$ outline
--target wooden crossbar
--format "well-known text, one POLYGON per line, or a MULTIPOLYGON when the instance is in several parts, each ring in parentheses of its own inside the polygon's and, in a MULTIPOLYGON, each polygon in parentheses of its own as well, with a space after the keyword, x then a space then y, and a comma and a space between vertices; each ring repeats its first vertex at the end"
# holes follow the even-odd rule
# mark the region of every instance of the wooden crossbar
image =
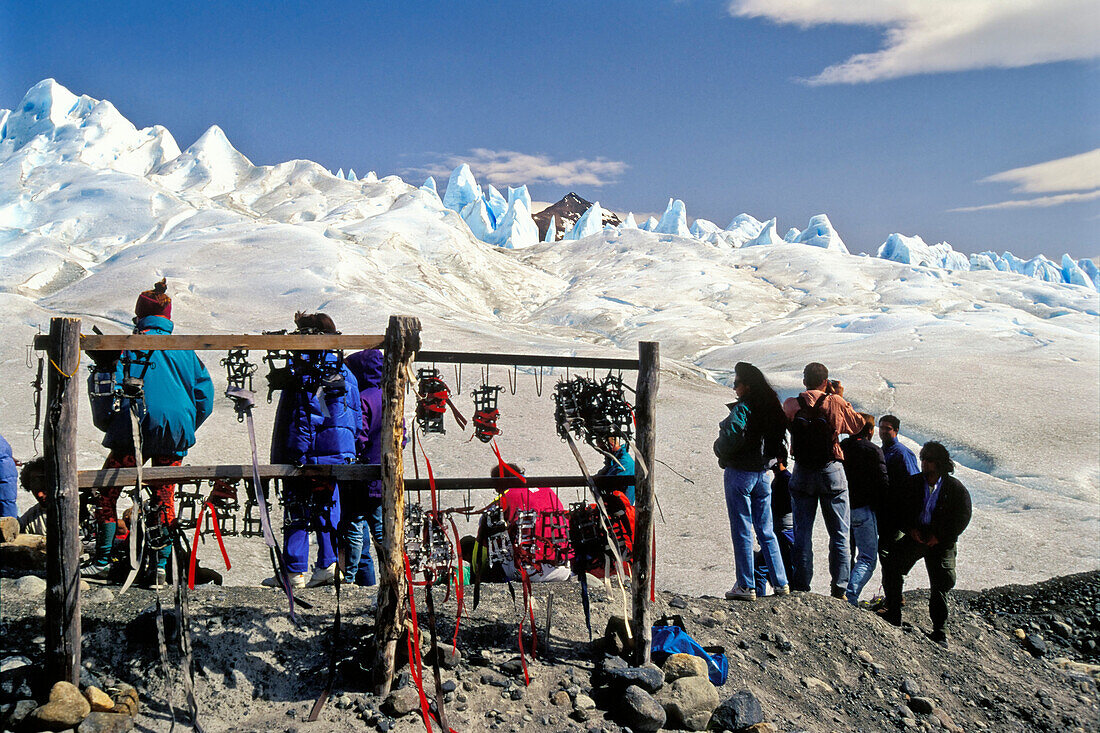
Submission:
MULTIPOLYGON (((333 349, 355 350, 381 347, 384 339, 382 335, 312 334, 252 334, 236 335, 216 334, 194 335, 132 334, 110 335, 81 334, 80 347, 83 351, 117 351, 178 350, 217 351, 235 349, 264 350, 297 350, 301 351, 333 349)), ((48 335, 40 334, 34 338, 34 349, 43 351, 48 345, 48 335)))
POLYGON ((639 359, 577 356, 561 356, 497 353, 438 351, 426 350, 417 352, 414 360, 418 363, 443 363, 499 365, 533 367, 568 367, 580 369, 590 368, 616 370, 637 370, 639 366, 639 359))
MULTIPOLYGON (((346 481, 367 481, 380 479, 380 466, 360 464, 295 466, 288 464, 267 464, 258 466, 261 479, 308 478, 330 477, 346 481)), ((584 477, 577 475, 527 477, 526 485, 513 477, 496 479, 485 477, 457 477, 436 479, 436 488, 440 491, 458 491, 492 489, 498 492, 523 485, 535 487, 579 487, 587 485, 584 477)), ((173 483, 183 481, 210 480, 217 478, 232 480, 252 478, 252 464, 221 464, 216 465, 143 468, 143 481, 150 483, 173 483)), ((80 488, 132 485, 136 480, 136 469, 130 468, 77 471, 80 488)), ((613 477, 594 476, 597 487, 604 489, 620 489, 635 482, 633 474, 613 477)), ((403 482, 407 490, 428 491, 430 487, 428 479, 407 479, 403 482)))

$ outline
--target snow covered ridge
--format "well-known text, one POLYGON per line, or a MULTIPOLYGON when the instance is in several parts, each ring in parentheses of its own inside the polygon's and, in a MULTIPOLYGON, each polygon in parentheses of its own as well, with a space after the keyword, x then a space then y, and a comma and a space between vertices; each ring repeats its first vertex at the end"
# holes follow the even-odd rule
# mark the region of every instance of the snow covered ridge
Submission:
MULTIPOLYGON (((746 213, 738 214, 724 230, 709 220, 697 218, 689 228, 685 202, 671 197, 660 221, 652 217, 639 227, 631 211, 619 226, 601 225, 605 213, 597 201, 571 228, 550 226, 545 241, 575 241, 607 229, 618 231, 635 228, 656 233, 686 237, 735 248, 786 243, 799 243, 848 254, 849 250, 825 214, 813 215, 804 230, 792 228, 782 237, 778 236, 776 218, 763 223, 746 213)), ((1074 260, 1066 253, 1059 266, 1042 255, 1025 261, 1006 251, 1002 256, 988 251, 968 257, 954 250, 947 241, 928 246, 919 236, 910 236, 893 233, 879 248, 875 256, 906 264, 954 271, 997 270, 1016 273, 1048 282, 1077 285, 1100 290, 1100 273, 1095 262, 1088 259, 1074 260)), ((492 185, 479 186, 468 164, 460 164, 451 174, 442 204, 460 214, 475 236, 483 241, 510 249, 530 246, 538 242, 538 229, 531 230, 528 224, 530 206, 517 212, 512 205, 513 192, 520 192, 529 204, 526 186, 509 190, 508 203, 492 185)), ((428 178, 421 188, 437 195, 435 179, 428 178)))

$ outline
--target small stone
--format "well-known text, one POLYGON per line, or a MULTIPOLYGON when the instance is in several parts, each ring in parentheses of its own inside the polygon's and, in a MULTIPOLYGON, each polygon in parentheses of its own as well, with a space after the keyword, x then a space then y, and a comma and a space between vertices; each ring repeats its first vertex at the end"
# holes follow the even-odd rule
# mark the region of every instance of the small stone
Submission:
POLYGON ((808 690, 815 691, 826 692, 834 695, 836 691, 831 685, 815 677, 809 676, 801 678, 801 682, 808 690))
POLYGON ((678 596, 674 596, 669 603, 670 607, 678 609, 684 609, 688 608, 688 604, 686 600, 678 596))
POLYGON ((678 679, 688 677, 707 677, 708 673, 706 662, 702 659, 694 655, 683 653, 677 653, 669 656, 665 662, 663 669, 664 679, 667 683, 678 679))
POLYGON ((32 663, 30 659, 21 655, 13 655, 0 660, 0 673, 8 672, 12 670, 31 665, 32 663))
POLYGON ((908 707, 916 713, 920 714, 929 715, 933 712, 935 706, 933 702, 930 698, 918 696, 913 696, 908 701, 908 707))
POLYGON ((1060 621, 1054 621, 1051 625, 1055 632, 1065 638, 1071 638, 1074 634, 1073 628, 1067 623, 1060 621))
POLYGON ((457 687, 457 681, 450 679, 442 681, 441 688, 444 693, 449 693, 455 691, 457 687))
POLYGON ((111 712, 114 707, 114 701, 105 692, 94 686, 90 686, 85 689, 83 694, 88 701, 92 712, 111 712))
POLYGON ((51 689, 48 702, 31 713, 28 718, 45 730, 58 730, 77 726, 90 713, 90 705, 76 686, 64 681, 58 681, 51 689))
POLYGON ((38 707, 36 702, 32 699, 24 699, 16 702, 8 714, 6 725, 11 728, 18 729, 25 719, 38 707))
POLYGON ((424 661, 428 664, 433 664, 436 658, 438 658, 439 666, 444 669, 454 669, 462 660, 462 652, 454 647, 442 646, 438 648, 438 657, 429 652, 424 661))
POLYGON ((777 733, 778 730, 774 724, 767 722, 761 722, 745 728, 745 733, 777 733))
POLYGON ((904 678, 899 689, 905 694, 911 696, 918 696, 922 693, 917 682, 911 678, 904 678))
POLYGON ((791 651, 793 647, 792 642, 784 635, 780 633, 776 633, 773 638, 777 647, 782 651, 787 652, 791 651))
POLYGON ((866 664, 870 665, 874 663, 873 656, 868 652, 864 650, 859 650, 855 653, 857 657, 866 664))
POLYGON ((1035 657, 1042 657, 1046 655, 1048 651, 1047 643, 1037 634, 1028 634, 1024 640, 1025 646, 1030 653, 1035 657))
POLYGON ((133 729, 134 725, 134 719, 126 714, 98 711, 94 711, 87 716, 77 729, 77 733, 124 733, 133 729))
POLYGON ((661 729, 665 725, 667 716, 663 707, 647 691, 636 685, 631 685, 626 688, 619 704, 619 718, 622 723, 638 733, 652 733, 661 729))
POLYGON ((392 691, 385 699, 382 704, 381 708, 384 713, 395 718, 399 718, 420 708, 419 694, 414 687, 409 686, 392 691))
POLYGON ((596 705, 595 701, 590 696, 583 694, 578 694, 574 700, 574 707, 578 709, 587 710, 591 710, 595 709, 596 705))
POLYGON ((484 670, 480 677, 482 683, 497 687, 506 688, 511 684, 508 678, 493 670, 484 670))
POLYGON ((710 727, 738 731, 763 722, 763 712, 759 701, 751 691, 744 689, 735 693, 720 704, 713 714, 710 727))
POLYGON ((30 575, 25 575, 12 582, 12 591, 16 596, 33 597, 45 594, 47 586, 46 581, 36 576, 30 575))
POLYGON ((1022 628, 1018 628, 1013 631, 1016 638, 1022 641, 1026 638, 1027 634, 1022 628))
POLYGON ((952 733, 962 733, 963 729, 955 723, 947 713, 941 709, 935 708, 932 712, 932 718, 938 723, 940 727, 952 733))
POLYGON ((551 702, 556 706, 565 706, 569 705, 571 701, 568 693, 564 690, 560 690, 551 695, 551 702))

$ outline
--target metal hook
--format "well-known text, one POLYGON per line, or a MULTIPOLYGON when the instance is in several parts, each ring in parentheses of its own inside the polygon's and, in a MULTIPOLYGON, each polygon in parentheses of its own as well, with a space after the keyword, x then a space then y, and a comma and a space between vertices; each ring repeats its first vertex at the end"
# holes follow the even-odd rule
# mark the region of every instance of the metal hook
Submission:
POLYGON ((535 381, 536 396, 541 397, 542 394, 544 378, 543 373, 543 367, 539 366, 537 376, 534 371, 532 371, 535 381))
POLYGON ((456 383, 456 388, 455 392, 456 396, 461 394, 462 363, 460 362, 455 365, 456 383))
POLYGON ((483 375, 482 382, 483 385, 487 385, 489 382, 490 368, 490 364, 485 364, 482 374, 483 375))
POLYGON ((515 396, 518 385, 518 365, 513 365, 513 372, 508 374, 509 387, 511 396, 515 396))

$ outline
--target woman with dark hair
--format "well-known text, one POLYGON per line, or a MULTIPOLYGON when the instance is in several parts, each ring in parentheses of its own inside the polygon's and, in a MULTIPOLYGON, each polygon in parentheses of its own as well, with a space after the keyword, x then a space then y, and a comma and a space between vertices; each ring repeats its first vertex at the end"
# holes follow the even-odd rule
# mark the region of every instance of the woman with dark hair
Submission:
POLYGON ((787 420, 777 395, 758 368, 746 362, 738 362, 735 367, 734 389, 739 400, 730 404, 730 415, 719 424, 719 436, 714 445, 714 451, 724 472, 724 488, 734 550, 737 584, 725 594, 727 599, 752 601, 756 598, 754 578, 753 545, 753 529, 761 547, 770 580, 776 595, 788 595, 789 588, 778 542, 774 533, 771 511, 771 479, 768 467, 776 460, 785 461, 787 456, 784 441, 787 420))
POLYGON ((970 521, 972 510, 969 492, 953 475, 954 465, 946 448, 938 442, 927 442, 920 452, 921 473, 910 478, 910 483, 892 494, 895 499, 895 515, 898 531, 883 557, 883 583, 886 600, 886 620, 895 625, 901 625, 901 603, 904 578, 919 559, 924 559, 930 583, 929 612, 934 627, 928 637, 946 648, 947 594, 956 582, 957 540, 970 521))

